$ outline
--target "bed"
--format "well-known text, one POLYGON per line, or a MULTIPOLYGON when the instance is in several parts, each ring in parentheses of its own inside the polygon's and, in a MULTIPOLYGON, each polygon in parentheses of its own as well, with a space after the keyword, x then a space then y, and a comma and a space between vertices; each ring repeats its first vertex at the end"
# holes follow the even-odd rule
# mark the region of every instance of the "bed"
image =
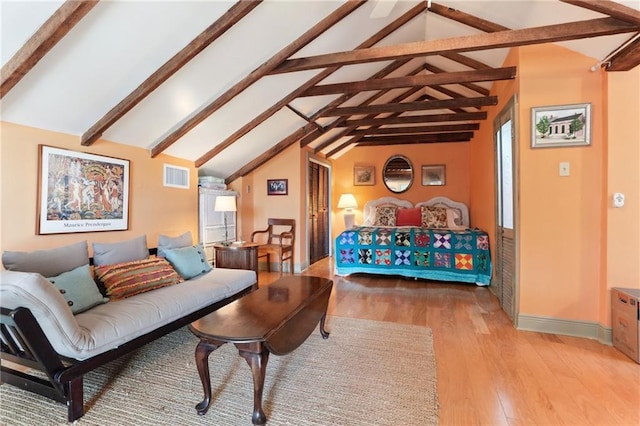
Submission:
POLYGON ((335 273, 341 277, 356 273, 395 275, 423 279, 472 283, 483 286, 490 285, 492 269, 488 234, 482 230, 469 227, 469 213, 466 205, 443 196, 414 204, 390 196, 366 202, 363 214, 363 224, 344 231, 336 239, 335 273))

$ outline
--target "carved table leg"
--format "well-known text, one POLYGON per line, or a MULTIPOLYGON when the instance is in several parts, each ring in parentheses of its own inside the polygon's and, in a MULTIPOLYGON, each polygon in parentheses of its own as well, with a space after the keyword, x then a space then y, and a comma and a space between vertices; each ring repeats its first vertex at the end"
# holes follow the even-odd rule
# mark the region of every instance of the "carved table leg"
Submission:
POLYGON ((204 415, 208 410, 211 403, 211 394, 212 396, 208 359, 210 353, 225 343, 223 342, 201 340, 198 344, 195 351, 195 359, 199 375, 203 386, 204 396, 204 400, 195 406, 196 410, 199 415, 204 415))
POLYGON ((262 408, 262 399, 267 361, 268 363, 269 353, 262 342, 235 344, 239 351, 239 355, 245 359, 252 371, 254 386, 254 411, 252 417, 252 423, 255 425, 262 425, 266 424, 267 419, 262 408))
POLYGON ((320 332, 323 338, 324 339, 328 339, 330 332, 329 332, 325 329, 326 311, 322 316, 320 322, 320 332))

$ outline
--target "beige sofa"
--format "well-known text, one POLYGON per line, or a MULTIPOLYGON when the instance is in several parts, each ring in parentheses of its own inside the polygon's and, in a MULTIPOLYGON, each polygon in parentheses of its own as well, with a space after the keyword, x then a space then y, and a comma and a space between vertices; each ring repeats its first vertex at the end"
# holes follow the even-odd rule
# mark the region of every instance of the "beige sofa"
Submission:
MULTIPOLYGON (((44 277, 61 277, 67 273, 84 269, 86 264, 95 263, 94 269, 112 269, 113 265, 144 264, 150 252, 146 247, 146 239, 137 238, 133 249, 133 240, 117 244, 95 245, 93 262, 88 258, 86 242, 56 249, 29 253, 4 252, 3 263, 7 270, 0 271, 0 295, 2 330, 2 356, 3 360, 2 381, 33 391, 67 404, 69 422, 84 415, 82 383, 83 374, 103 364, 189 323, 257 288, 255 271, 216 268, 178 282, 108 301, 101 293, 95 301, 74 313, 74 304, 69 295, 69 284, 62 290, 56 279, 44 277), (23 372, 24 368, 12 368, 3 364, 5 360, 41 370, 49 379, 48 383, 23 372)), ((184 236, 182 241, 177 238, 161 238, 158 250, 163 254, 177 251, 193 253, 190 242, 184 236)), ((171 265, 184 273, 184 266, 177 262, 171 265)))

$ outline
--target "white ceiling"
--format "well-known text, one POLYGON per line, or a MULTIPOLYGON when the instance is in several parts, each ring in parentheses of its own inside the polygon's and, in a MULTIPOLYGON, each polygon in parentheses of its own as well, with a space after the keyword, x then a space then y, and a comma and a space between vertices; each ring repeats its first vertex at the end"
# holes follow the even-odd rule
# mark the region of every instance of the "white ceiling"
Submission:
MULTIPOLYGON (((0 112, 4 121, 76 135, 77 139, 160 67, 236 3, 229 1, 103 1, 97 4, 21 81, 2 98, 0 112)), ((205 106, 214 100, 341 5, 342 1, 266 0, 103 133, 104 140, 150 149, 205 106)), ((166 154, 195 161, 320 71, 312 70, 266 76, 238 95, 168 148, 166 154)), ((465 1, 443 0, 438 3, 513 29, 532 27, 604 17, 598 13, 555 0, 519 1, 465 1)), ((351 50, 414 6, 418 1, 390 0, 383 5, 369 1, 294 55, 300 57, 351 50), (384 6, 391 11, 385 17, 371 18, 372 12, 385 15, 384 6)), ((281 110, 202 166, 199 173, 227 177, 308 122, 287 108, 281 110)), ((2 1, 0 5, 1 23, 1 56, 3 66, 60 5, 62 1, 2 1)), ((427 11, 385 39, 379 46, 476 34, 481 32, 427 11)), ((629 33, 560 43, 567 47, 594 58, 594 64, 629 39, 629 33)), ((365 80, 391 62, 387 61, 345 66, 325 80, 321 84, 365 80)), ((310 116, 338 95, 298 98, 289 104, 299 112, 310 116)), ((493 67, 501 67, 507 49, 494 49, 464 54, 493 67)), ((465 66, 441 57, 428 57, 429 63, 450 71, 467 70, 465 66)), ((420 57, 396 71, 390 76, 403 76, 425 61, 420 57)), ((617 2, 640 11, 640 0, 626 0, 617 2)), ((358 105, 372 92, 354 97, 345 105, 358 105)), ((384 99, 389 99, 401 92, 393 89, 384 99)), ((331 137, 331 130, 316 142, 331 137)), ((329 123, 331 118, 317 121, 322 125, 329 123)))

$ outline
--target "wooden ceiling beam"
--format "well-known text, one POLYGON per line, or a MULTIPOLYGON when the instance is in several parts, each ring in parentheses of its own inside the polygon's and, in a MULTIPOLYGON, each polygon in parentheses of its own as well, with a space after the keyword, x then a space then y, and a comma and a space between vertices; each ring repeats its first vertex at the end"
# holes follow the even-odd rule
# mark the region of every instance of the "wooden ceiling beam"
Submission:
POLYGON ((409 124, 433 122, 448 122, 463 121, 486 120, 487 116, 487 112, 473 112, 471 113, 434 114, 428 114, 411 116, 393 117, 370 119, 359 119, 347 120, 341 125, 338 127, 348 127, 371 126, 381 125, 404 124, 409 124))
MULTIPOLYGON (((479 85, 473 83, 473 82, 464 81, 457 83, 460 85, 468 89, 480 94, 484 96, 488 96, 491 92, 489 90, 479 85)), ((447 73, 448 72, 427 62, 424 62, 424 69, 432 73, 437 74, 447 73)), ((495 70, 492 68, 487 68, 490 70, 495 70)))
POLYGON ((479 129, 479 123, 467 123, 463 124, 455 124, 435 125, 415 126, 393 127, 372 127, 361 130, 354 130, 348 133, 349 136, 385 135, 386 134, 424 134, 446 132, 451 132, 474 131, 479 129))
POLYGON ((234 85, 224 93, 186 120, 167 136, 155 145, 151 151, 151 157, 154 158, 163 152, 216 111, 222 107, 257 81, 268 74, 289 57, 307 45, 342 19, 364 4, 365 0, 349 0, 316 24, 302 35, 282 49, 265 62, 234 85))
POLYGON ((560 0, 566 3, 601 13, 623 21, 638 25, 640 24, 640 11, 616 2, 609 0, 601 0, 595 1, 591 0, 587 1, 583 0, 560 0))
POLYGON ((263 153, 226 178, 225 181, 228 184, 241 177, 249 173, 264 164, 277 155, 282 152, 302 137, 305 133, 314 129, 312 124, 309 123, 300 128, 263 153))
MULTIPOLYGON (((418 121, 415 119, 423 116, 403 117, 399 117, 397 113, 391 116, 383 119, 371 119, 359 120, 366 123, 363 125, 369 125, 374 126, 365 130, 371 130, 375 128, 379 128, 386 125, 397 124, 401 124, 421 122, 425 122, 424 120, 418 121)), ((345 149, 350 145, 358 143, 364 136, 364 134, 358 134, 349 140, 341 144, 330 151, 326 155, 327 158, 331 158, 336 154, 345 149)), ((451 114, 443 114, 439 115, 439 118, 450 118, 456 117, 463 118, 461 117, 480 119, 486 119, 486 111, 481 113, 451 114)), ((349 127, 349 129, 354 129, 357 127, 349 127)), ((446 120, 449 121, 456 121, 454 120, 446 120)))
POLYGON ((428 11, 471 27, 488 33, 509 30, 509 28, 503 26, 457 10, 452 8, 441 5, 437 3, 432 3, 428 10, 428 11))
MULTIPOLYGON (((247 123, 223 141, 198 158, 195 163, 196 168, 201 166, 237 141, 256 127, 261 124, 291 102, 309 88, 317 84, 339 69, 341 67, 331 67, 321 72, 303 84, 266 110, 247 123)), ((386 26, 371 37, 360 44, 357 48, 364 48, 373 46, 401 27, 421 13, 426 9, 426 4, 421 3, 408 11, 393 22, 386 26)), ((394 61, 397 67, 404 65, 409 59, 401 61, 394 61)), ((317 127, 310 134, 318 136, 322 133, 317 127)), ((315 114, 310 117, 311 121, 315 120, 315 114)))
POLYGON ((364 63, 409 57, 436 55, 447 52, 463 52, 565 41, 617 34, 635 32, 640 30, 640 25, 630 23, 613 18, 608 17, 583 21, 514 30, 509 30, 443 39, 415 42, 389 46, 384 46, 291 59, 287 60, 272 70, 272 73, 282 73, 334 66, 364 63))
POLYGON ((446 58, 450 60, 464 65, 470 68, 475 69, 491 69, 492 67, 482 62, 456 52, 447 52, 439 55, 446 58))
POLYGON ((465 71, 424 75, 419 75, 407 77, 391 78, 344 83, 329 84, 316 86, 306 91, 303 96, 315 96, 342 93, 355 93, 374 90, 391 89, 406 87, 426 86, 434 84, 457 84, 470 82, 487 81, 506 80, 515 78, 516 74, 516 67, 508 67, 494 69, 465 71))
POLYGON ((398 103, 391 103, 362 106, 336 108, 327 112, 324 116, 344 116, 370 114, 417 111, 439 109, 445 109, 497 105, 498 101, 497 96, 489 96, 485 97, 463 98, 438 100, 414 102, 398 103))
MULTIPOLYGON (((393 103, 402 101, 423 89, 417 87, 409 89, 389 101, 393 103)), ((314 148, 314 153, 317 153, 323 149, 331 145, 336 140, 328 140, 323 142, 314 148)), ((370 104, 374 100, 384 95, 388 91, 380 91, 361 104, 363 106, 370 104)), ((342 124, 346 121, 346 117, 340 117, 332 123, 336 127, 342 124)), ((347 127, 344 131, 340 132, 341 136, 340 137, 348 136, 349 132, 356 129, 356 127, 347 127)), ((361 136, 354 136, 345 144, 341 145, 349 145, 358 141, 361 136)), ((412 74, 420 72, 421 66, 412 71, 412 74)), ((365 118, 375 118, 377 114, 371 114, 365 118)), ((392 117, 400 115, 398 114, 392 114, 392 117)))
POLYGON ((394 136, 365 136, 357 142, 357 146, 376 146, 402 144, 440 143, 443 142, 466 142, 470 141, 474 134, 473 132, 455 132, 453 133, 441 133, 421 135, 404 136, 400 135, 394 136))
POLYGON ((611 55, 610 55, 606 65, 606 71, 628 71, 634 68, 640 64, 640 38, 635 38, 637 39, 611 55))
POLYGON ((100 138, 103 133, 185 65, 221 36, 234 25, 260 4, 263 0, 252 1, 240 1, 233 6, 223 15, 159 68, 135 89, 101 118, 81 136, 81 145, 90 146, 100 138))
POLYGON ((98 0, 76 1, 66 0, 53 14, 2 67, 0 71, 0 99, 10 91, 54 46, 97 4, 98 0))
MULTIPOLYGON (((321 117, 323 113, 342 104, 357 95, 357 93, 351 93, 349 94, 345 94, 335 99, 312 115, 311 119, 315 120, 321 117)), ((383 69, 371 76, 368 80, 373 80, 381 78, 393 72, 410 61, 410 60, 405 59, 403 60, 395 61, 388 65, 383 69)), ((310 134, 301 139, 300 144, 301 148, 312 142, 320 136, 319 132, 318 133, 310 134)), ((366 102, 367 104, 372 102, 384 95, 387 91, 381 91, 368 98, 366 102)), ((340 120, 344 120, 344 118, 340 118, 323 127, 325 131, 335 128, 340 120)))
MULTIPOLYGON (((346 94, 337 98, 321 109, 313 116, 314 119, 320 116, 324 112, 340 105, 355 96, 357 94, 346 94)), ((398 65, 406 63, 410 61, 405 59, 399 61, 395 61, 380 71, 369 78, 373 80, 386 76, 398 68, 398 65)), ((374 94, 360 104, 362 105, 368 105, 385 95, 389 91, 383 90, 374 94)), ((300 142, 300 147, 306 146, 317 139, 321 135, 316 133, 305 136, 300 142)), ((347 118, 344 117, 340 117, 324 127, 325 131, 330 130, 335 128, 347 118)), ((417 67, 408 74, 410 75, 414 75, 420 71, 421 67, 417 67)))

